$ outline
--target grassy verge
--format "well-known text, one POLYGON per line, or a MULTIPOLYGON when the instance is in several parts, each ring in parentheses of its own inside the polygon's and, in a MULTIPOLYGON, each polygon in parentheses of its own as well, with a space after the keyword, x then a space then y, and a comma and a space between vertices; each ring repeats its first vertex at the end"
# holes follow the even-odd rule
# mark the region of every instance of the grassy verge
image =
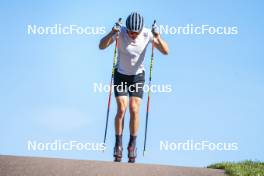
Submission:
POLYGON ((227 174, 230 176, 264 176, 264 162, 262 162, 246 160, 247 161, 237 162, 225 162, 213 164, 208 166, 208 168, 219 169, 224 169, 226 174, 227 174))

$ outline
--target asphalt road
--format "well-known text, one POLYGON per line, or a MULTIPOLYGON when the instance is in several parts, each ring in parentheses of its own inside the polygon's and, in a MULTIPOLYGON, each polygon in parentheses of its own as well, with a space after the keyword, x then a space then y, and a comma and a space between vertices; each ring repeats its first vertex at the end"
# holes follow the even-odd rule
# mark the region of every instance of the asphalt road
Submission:
POLYGON ((204 168, 183 167, 160 165, 144 164, 140 164, 120 163, 99 161, 83 160, 60 159, 54 158, 26 157, 14 156, 10 156, 0 155, 0 176, 223 176, 225 175, 223 170, 210 169, 204 168))

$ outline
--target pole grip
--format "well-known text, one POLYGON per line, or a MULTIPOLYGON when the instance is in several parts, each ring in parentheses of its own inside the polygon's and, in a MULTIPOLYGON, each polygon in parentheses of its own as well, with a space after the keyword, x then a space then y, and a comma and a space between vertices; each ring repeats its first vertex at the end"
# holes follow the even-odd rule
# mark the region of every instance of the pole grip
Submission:
POLYGON ((156 21, 155 19, 152 25, 152 29, 156 24, 156 21))

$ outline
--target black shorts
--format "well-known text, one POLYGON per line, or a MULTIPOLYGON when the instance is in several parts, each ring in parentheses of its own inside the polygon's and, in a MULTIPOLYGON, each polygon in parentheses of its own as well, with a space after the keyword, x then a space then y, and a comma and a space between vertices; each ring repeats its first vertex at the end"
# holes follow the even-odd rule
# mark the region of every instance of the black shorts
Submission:
POLYGON ((115 70, 114 77, 114 87, 115 97, 120 96, 127 96, 127 95, 136 97, 143 98, 143 88, 145 81, 145 72, 135 75, 125 75, 118 72, 116 68, 115 70))

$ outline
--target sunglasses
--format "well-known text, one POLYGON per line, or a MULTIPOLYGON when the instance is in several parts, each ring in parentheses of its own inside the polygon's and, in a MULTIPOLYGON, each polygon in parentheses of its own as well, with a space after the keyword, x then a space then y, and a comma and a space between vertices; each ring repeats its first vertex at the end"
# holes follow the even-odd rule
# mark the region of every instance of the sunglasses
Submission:
POLYGON ((139 35, 139 32, 135 32, 129 31, 127 29, 127 33, 132 36, 135 36, 139 35))

